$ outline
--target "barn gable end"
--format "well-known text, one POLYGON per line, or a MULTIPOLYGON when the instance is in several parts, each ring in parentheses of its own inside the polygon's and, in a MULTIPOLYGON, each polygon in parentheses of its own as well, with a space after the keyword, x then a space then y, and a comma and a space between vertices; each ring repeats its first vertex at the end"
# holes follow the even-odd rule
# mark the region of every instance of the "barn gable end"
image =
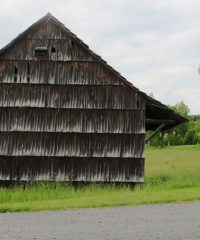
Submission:
POLYGON ((86 45, 59 22, 52 15, 48 14, 28 29, 12 42, 0 51, 0 180, 38 180, 61 181, 90 181, 113 182, 143 182, 144 170, 145 109, 146 105, 146 99, 138 90, 129 84, 113 69, 89 49, 86 45))

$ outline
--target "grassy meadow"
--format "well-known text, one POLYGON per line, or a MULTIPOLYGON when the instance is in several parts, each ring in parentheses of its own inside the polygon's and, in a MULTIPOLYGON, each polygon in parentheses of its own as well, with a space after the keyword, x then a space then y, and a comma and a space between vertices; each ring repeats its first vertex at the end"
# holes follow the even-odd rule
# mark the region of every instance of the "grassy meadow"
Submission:
POLYGON ((145 183, 141 186, 137 186, 134 190, 128 187, 120 187, 93 185, 83 188, 78 188, 76 189, 71 186, 64 184, 33 184, 25 188, 21 187, 14 187, 10 189, 0 188, 0 212, 15 211, 33 211, 52 210, 75 209, 79 208, 100 207, 123 206, 160 203, 178 202, 200 200, 200 145, 196 146, 183 146, 159 148, 146 148, 146 154, 145 177, 145 183))

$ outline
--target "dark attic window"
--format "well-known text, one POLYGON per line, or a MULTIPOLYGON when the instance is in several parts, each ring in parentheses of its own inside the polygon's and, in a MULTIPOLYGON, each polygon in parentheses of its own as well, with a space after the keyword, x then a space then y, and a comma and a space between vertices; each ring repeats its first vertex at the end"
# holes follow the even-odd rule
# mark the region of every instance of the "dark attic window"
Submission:
POLYGON ((75 42, 73 41, 71 41, 71 45, 74 46, 75 44, 75 42))
POLYGON ((51 48, 51 53, 56 53, 56 48, 54 47, 51 48))
POLYGON ((35 50, 35 56, 43 56, 47 55, 48 51, 47 47, 36 47, 35 50))

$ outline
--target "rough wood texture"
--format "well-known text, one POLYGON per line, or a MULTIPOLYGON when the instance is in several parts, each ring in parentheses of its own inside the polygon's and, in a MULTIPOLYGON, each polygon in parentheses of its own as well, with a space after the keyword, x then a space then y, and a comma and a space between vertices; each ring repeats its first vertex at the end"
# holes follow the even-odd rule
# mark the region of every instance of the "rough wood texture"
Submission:
POLYGON ((42 84, 38 85, 34 84, 10 84, 1 84, 0 93, 0 107, 27 107, 50 108, 71 108, 92 109, 90 108, 99 109, 138 109, 139 111, 144 108, 144 103, 139 95, 129 89, 125 86, 117 86, 83 85, 64 85, 42 84))
POLYGON ((36 61, 31 61, 7 60, 0 60, 0 82, 9 83, 24 83, 47 84, 56 84, 64 85, 68 84, 93 85, 125 85, 119 78, 114 75, 100 64, 94 61, 74 61, 60 62, 50 61, 39 59, 36 61), (16 66, 18 72, 16 75, 16 80, 13 74, 16 66))
POLYGON ((30 108, 32 107, 26 108, 21 107, 19 108, 8 108, 4 107, 0 109, 0 132, 24 131, 27 132, 61 132, 65 133, 69 132, 82 133, 145 133, 144 124, 145 123, 144 110, 139 110, 107 109, 72 109, 30 108))
POLYGON ((29 180, 60 181, 93 181, 102 182, 100 181, 109 182, 125 182, 142 182, 144 173, 144 159, 120 158, 94 158, 72 157, 61 157, 57 158, 51 157, 35 157, 31 156, 27 157, 15 157, 1 156, 0 159, 0 179, 8 180, 12 179, 17 181, 21 180, 25 181, 29 180))
POLYGON ((138 92, 125 85, 117 75, 97 61, 85 45, 76 41, 73 34, 68 34, 60 25, 56 24, 52 17, 46 17, 46 19, 30 29, 19 39, 0 55, 0 180, 46 180, 65 181, 142 182, 144 169, 145 106, 145 101, 138 92), (35 52, 37 48, 39 56, 35 52))

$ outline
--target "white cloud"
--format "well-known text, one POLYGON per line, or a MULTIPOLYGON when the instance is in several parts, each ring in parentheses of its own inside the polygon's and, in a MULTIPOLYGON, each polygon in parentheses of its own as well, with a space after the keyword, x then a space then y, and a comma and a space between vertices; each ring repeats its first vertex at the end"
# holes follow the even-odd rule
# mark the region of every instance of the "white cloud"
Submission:
POLYGON ((130 81, 147 93, 153 92, 157 98, 167 104, 174 104, 179 101, 184 100, 189 106, 193 114, 200 114, 200 106, 199 102, 200 92, 200 77, 197 73, 197 69, 200 64, 200 31, 198 27, 200 23, 200 13, 199 15, 200 4, 200 0, 143 0, 139 1, 135 0, 104 0, 100 1, 94 0, 37 0, 33 1, 17 0, 1 0, 0 17, 1 38, 0 43, 0 48, 30 25, 49 11, 89 45, 91 49, 98 53, 130 81))

